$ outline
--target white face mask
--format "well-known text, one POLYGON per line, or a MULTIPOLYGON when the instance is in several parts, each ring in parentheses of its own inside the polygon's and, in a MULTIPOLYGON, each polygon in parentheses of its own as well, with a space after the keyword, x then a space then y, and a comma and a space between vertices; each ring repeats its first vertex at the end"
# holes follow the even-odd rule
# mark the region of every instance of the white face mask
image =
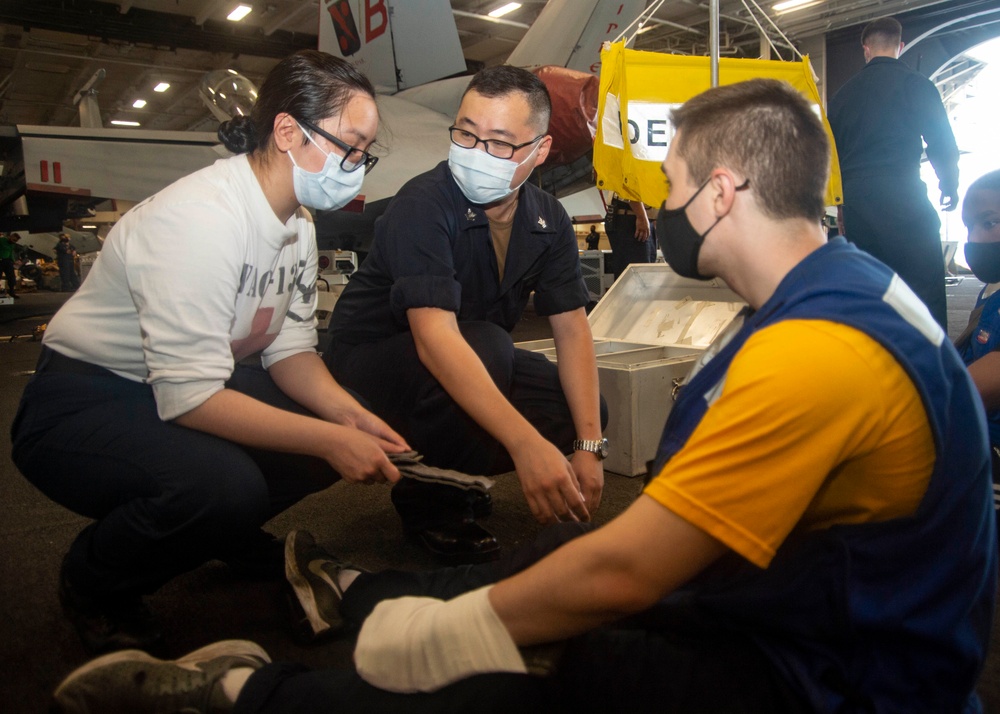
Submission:
POLYGON ((310 172, 299 167, 290 151, 287 153, 293 165, 293 186, 296 198, 302 205, 318 210, 336 210, 346 205, 360 193, 365 173, 364 167, 360 167, 349 173, 340 166, 341 158, 332 152, 324 152, 307 131, 299 125, 304 134, 326 157, 323 168, 318 172, 310 172))
POLYGON ((529 161, 540 145, 540 140, 520 164, 508 159, 500 159, 476 148, 468 149, 452 144, 449 153, 449 168, 458 186, 469 201, 476 204, 489 204, 504 198, 520 188, 527 176, 516 186, 511 187, 511 182, 518 168, 529 161))

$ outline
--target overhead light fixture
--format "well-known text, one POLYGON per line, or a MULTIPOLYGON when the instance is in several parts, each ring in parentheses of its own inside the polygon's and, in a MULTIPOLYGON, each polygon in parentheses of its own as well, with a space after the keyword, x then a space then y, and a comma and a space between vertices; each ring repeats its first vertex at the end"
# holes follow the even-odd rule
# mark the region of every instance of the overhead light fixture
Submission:
POLYGON ((145 99, 138 99, 134 101, 132 106, 137 109, 141 109, 145 107, 147 103, 145 99))
POLYGON ((515 2, 510 2, 488 13, 489 17, 499 18, 508 14, 521 7, 521 3, 515 2))
POLYGON ((241 3, 227 16, 227 20, 235 22, 241 21, 243 19, 252 12, 252 6, 241 3))
POLYGON ((85 224, 80 226, 83 229, 96 229, 97 226, 93 224, 85 224))
POLYGON ((783 12, 803 8, 806 6, 815 4, 820 0, 785 0, 772 6, 772 9, 776 12, 783 12))
POLYGON ((117 126, 121 126, 136 127, 140 126, 140 123, 135 121, 121 120, 112 120, 110 123, 117 126))
POLYGON ((169 89, 171 85, 166 82, 159 82, 153 89, 154 92, 162 93, 169 89))

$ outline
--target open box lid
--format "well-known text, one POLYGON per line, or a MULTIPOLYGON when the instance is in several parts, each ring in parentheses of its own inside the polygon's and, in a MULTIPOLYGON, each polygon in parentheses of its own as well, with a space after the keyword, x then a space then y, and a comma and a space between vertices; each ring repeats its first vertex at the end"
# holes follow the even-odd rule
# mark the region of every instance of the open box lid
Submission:
POLYGON ((687 346, 704 349, 729 325, 746 303, 721 280, 702 281, 681 277, 665 264, 632 264, 627 268, 594 308, 588 317, 594 338, 670 346, 687 346))

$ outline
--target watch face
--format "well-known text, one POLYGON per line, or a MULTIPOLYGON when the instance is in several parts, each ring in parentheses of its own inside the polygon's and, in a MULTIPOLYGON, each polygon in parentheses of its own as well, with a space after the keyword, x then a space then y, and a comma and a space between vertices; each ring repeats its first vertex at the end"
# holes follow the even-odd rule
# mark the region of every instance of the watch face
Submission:
POLYGON ((602 459, 606 459, 609 454, 609 443, 607 438, 602 438, 599 443, 599 449, 598 453, 602 459))

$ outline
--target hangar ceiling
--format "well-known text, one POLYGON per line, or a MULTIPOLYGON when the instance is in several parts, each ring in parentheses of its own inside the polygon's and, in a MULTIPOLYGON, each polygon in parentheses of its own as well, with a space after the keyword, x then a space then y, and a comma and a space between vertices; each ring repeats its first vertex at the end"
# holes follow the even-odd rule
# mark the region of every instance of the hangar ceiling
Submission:
MULTIPOLYGON (((68 126, 80 125, 74 98, 99 69, 106 71, 97 95, 104 125, 113 119, 138 120, 145 129, 182 130, 213 130, 217 123, 197 95, 198 83, 208 70, 235 69, 258 85, 277 60, 300 48, 316 46, 319 8, 331 0, 242 0, 254 10, 239 24, 225 20, 238 0, 130 0, 106 3, 96 0, 4 0, 0 5, 0 125, 21 124, 68 126), (159 95, 151 90, 159 82, 168 82, 171 89, 159 95), (137 98, 148 103, 142 110, 131 106, 137 98)), ((854 26, 888 14, 934 22, 934 16, 974 15, 998 10, 998 0, 820 0, 800 9, 779 13, 772 9, 777 0, 720 0, 720 39, 722 56, 755 57, 761 54, 762 34, 751 15, 763 25, 776 53, 791 58, 789 43, 801 49, 823 42, 822 37, 858 32, 854 26)), ((495 21, 485 15, 506 0, 450 0, 469 69, 503 62, 541 11, 545 2, 525 0, 520 8, 495 21)), ((708 54, 708 0, 668 0, 636 41, 636 48, 686 54, 708 54)), ((1000 13, 982 15, 981 25, 1000 22, 1000 13)))

